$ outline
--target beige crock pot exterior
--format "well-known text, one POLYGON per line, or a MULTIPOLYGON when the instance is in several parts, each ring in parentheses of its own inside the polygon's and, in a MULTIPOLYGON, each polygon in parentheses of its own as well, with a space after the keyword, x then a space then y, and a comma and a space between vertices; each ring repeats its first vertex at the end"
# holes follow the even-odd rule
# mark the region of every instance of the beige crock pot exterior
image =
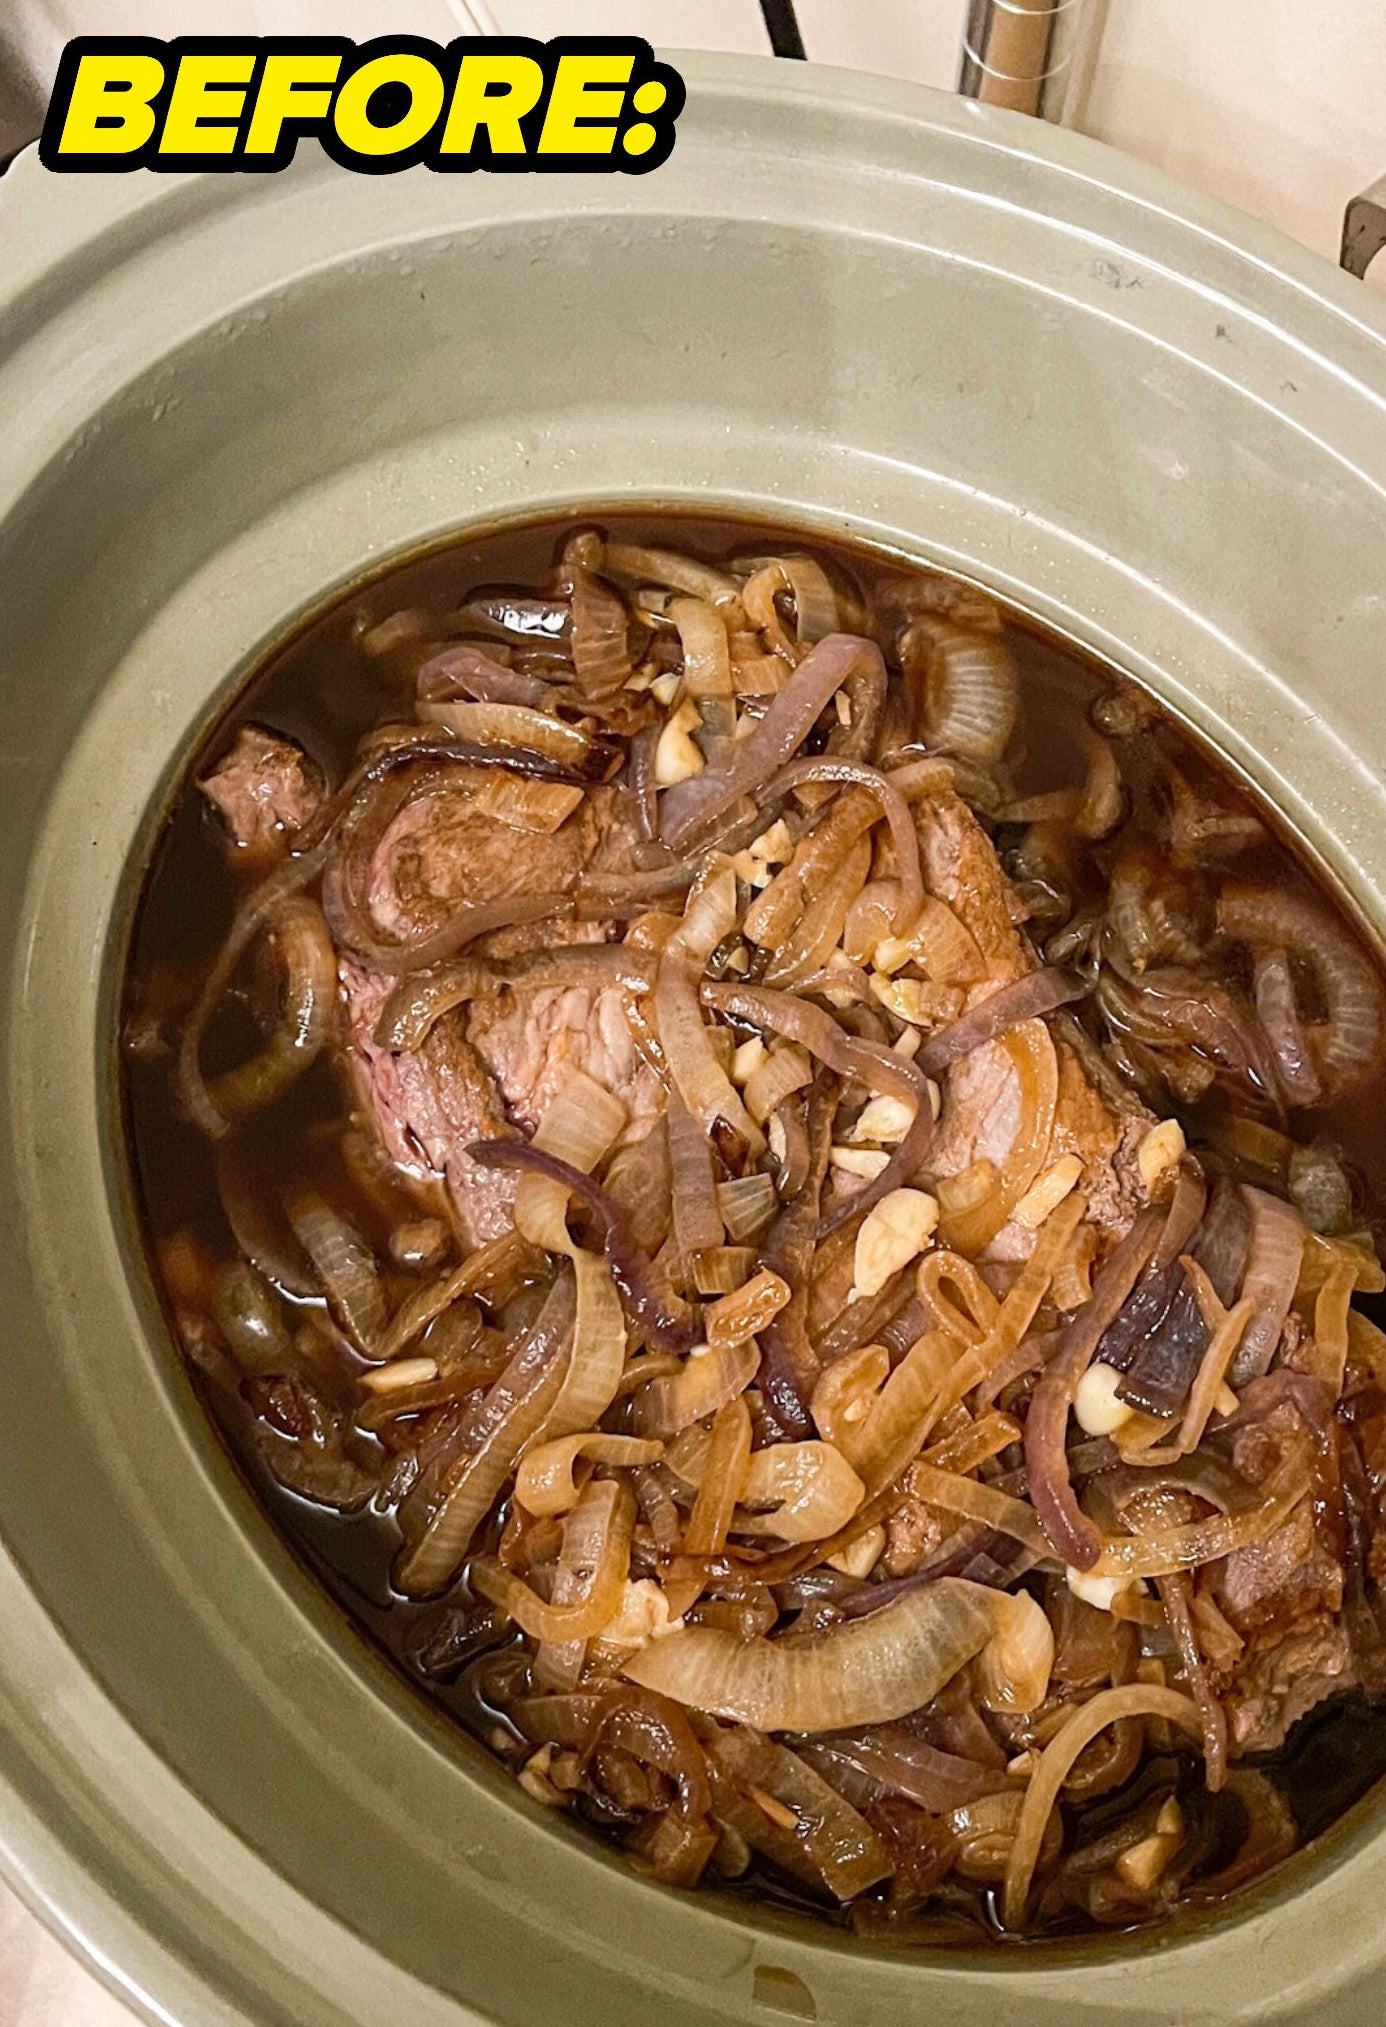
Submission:
POLYGON ((281 2027, 443 2027, 480 2018, 526 2027, 767 2021, 1161 2027, 1172 2021, 1378 2023, 1386 2009, 1386 1827, 1372 1801, 1222 1918, 1176 1936, 1078 1949, 894 1955, 802 1923, 655 1889, 523 1798, 364 1649, 272 1536, 199 1419, 136 1261, 115 1113, 111 1008, 129 910, 153 818, 187 748, 269 641, 331 589, 449 528, 584 502, 714 502, 849 532, 963 571, 1141 677, 1263 787, 1371 923, 1386 926, 1385 326, 1366 294, 1281 240, 1086 141, 922 91, 792 65, 688 58, 689 105, 672 161, 650 177, 350 176, 314 158, 277 177, 49 177, 29 153, 0 182, 0 936, 4 968, 0 1425, 0 1841, 14 1883, 150 2019, 281 2027))

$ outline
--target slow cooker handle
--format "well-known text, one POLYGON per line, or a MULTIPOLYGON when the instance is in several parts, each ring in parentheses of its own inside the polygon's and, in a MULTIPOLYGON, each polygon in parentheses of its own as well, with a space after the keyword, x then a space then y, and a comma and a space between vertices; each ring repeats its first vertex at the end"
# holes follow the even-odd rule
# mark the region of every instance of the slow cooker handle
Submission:
POLYGON ((1340 265, 1352 275, 1363 279, 1372 260, 1386 245, 1386 174, 1361 193, 1350 200, 1345 210, 1340 265))

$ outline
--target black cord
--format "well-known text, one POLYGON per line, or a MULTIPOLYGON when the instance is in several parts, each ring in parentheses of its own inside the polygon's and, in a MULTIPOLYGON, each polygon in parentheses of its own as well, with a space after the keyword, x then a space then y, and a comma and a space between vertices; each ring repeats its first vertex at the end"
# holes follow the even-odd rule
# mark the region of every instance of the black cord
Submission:
POLYGON ((805 60, 806 52, 795 13, 794 0, 760 0, 761 9, 774 54, 778 57, 805 60))

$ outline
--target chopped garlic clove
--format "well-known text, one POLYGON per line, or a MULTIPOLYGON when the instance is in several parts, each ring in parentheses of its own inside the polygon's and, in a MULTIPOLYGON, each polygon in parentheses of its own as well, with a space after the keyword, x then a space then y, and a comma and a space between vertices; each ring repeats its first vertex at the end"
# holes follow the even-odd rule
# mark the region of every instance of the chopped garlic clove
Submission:
POLYGON ((845 1172, 869 1181, 875 1179, 887 1165, 890 1157, 883 1150, 851 1147, 844 1145, 834 1145, 831 1150, 831 1163, 845 1172))
POLYGON ((671 671, 654 678, 650 684, 650 690, 660 704, 667 709, 673 704, 680 691, 683 679, 679 671, 671 671))
POLYGON ((1159 1123, 1146 1135, 1138 1150, 1137 1163, 1141 1179, 1147 1191, 1153 1191, 1156 1185, 1182 1158, 1186 1150, 1186 1140, 1181 1124, 1171 1117, 1159 1123))
MULTIPOLYGON (((908 1059, 912 1059, 918 1052, 923 1040, 921 1033, 916 1028, 906 1028, 892 1045, 893 1051, 908 1059)), ((932 1086, 934 1097, 934 1116, 938 1116, 937 1086, 932 1086)))
POLYGON ((696 704, 690 699, 681 704, 668 719, 660 734, 655 753, 654 774, 657 787, 670 787, 701 772, 705 764, 703 755, 689 735, 701 722, 696 704))
POLYGON ((737 1047, 733 1055, 731 1072, 732 1080, 737 1086, 744 1086, 767 1058, 768 1052, 761 1036, 754 1036, 737 1047))
POLYGON ((1074 1397, 1074 1411, 1079 1424, 1087 1434, 1095 1436, 1111 1435, 1131 1418, 1134 1411, 1129 1404, 1118 1398, 1117 1390, 1125 1375, 1101 1361, 1089 1366, 1079 1382, 1074 1397))
POLYGON ((879 1292, 886 1282, 926 1248, 937 1226, 939 1215, 938 1201, 925 1191, 902 1187, 890 1192, 869 1212, 858 1232, 854 1257, 854 1286, 861 1295, 871 1296, 879 1292))
POLYGON ((439 1372, 435 1359, 425 1356, 395 1360, 361 1375, 361 1383, 371 1392, 383 1395, 437 1379, 439 1372))
POLYGON ((648 1640, 660 1638, 683 1622, 671 1621, 667 1597, 659 1584, 651 1579, 626 1580, 620 1606, 596 1637, 606 1646, 633 1649, 644 1645, 648 1640))
POLYGON ((752 857, 773 864, 786 862, 792 855, 794 847, 786 823, 780 818, 758 837, 750 842, 748 849, 752 857))
POLYGON ((886 1094, 871 1099, 863 1110, 848 1137, 852 1144, 894 1145, 904 1139, 914 1122, 917 1108, 902 1098, 886 1094))
POLYGON ((1083 1173, 1082 1159, 1074 1153, 1059 1158, 1046 1169, 1016 1205, 1012 1213, 1013 1221, 1030 1229, 1037 1229, 1076 1185, 1083 1173))
POLYGON ((1066 1570, 1066 1579, 1069 1589, 1074 1595, 1097 1609, 1110 1612, 1117 1595, 1142 1587, 1133 1579, 1122 1577, 1095 1577, 1070 1566, 1066 1570))
POLYGON ((863 1580, 869 1575, 885 1548, 887 1538, 884 1524, 877 1523, 846 1548, 827 1559, 829 1565, 843 1574, 863 1580))

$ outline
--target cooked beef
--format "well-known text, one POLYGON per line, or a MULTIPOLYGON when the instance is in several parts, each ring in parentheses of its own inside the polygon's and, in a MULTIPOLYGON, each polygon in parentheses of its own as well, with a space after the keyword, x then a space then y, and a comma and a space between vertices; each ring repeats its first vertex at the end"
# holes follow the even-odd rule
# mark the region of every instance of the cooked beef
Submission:
MULTIPOLYGON (((982 827, 958 795, 946 792, 916 806, 926 881, 932 892, 949 904, 971 932, 987 962, 987 975, 969 990, 969 1006, 1038 967, 1038 961, 1017 928, 1024 911, 982 827)), ((1059 1081, 1054 1130, 1047 1161, 1075 1153, 1085 1165, 1078 1186, 1088 1199, 1090 1219, 1114 1240, 1121 1237, 1147 1196, 1135 1163, 1138 1146, 1154 1120, 1143 1108, 1117 1109, 1094 1085, 1071 1045, 1056 1037, 1059 1081)), ((944 1079, 942 1115, 929 1166, 939 1175, 956 1175, 981 1158, 1003 1164, 1013 1144, 1020 1120, 1020 1090, 1006 1050, 997 1042, 983 1045, 958 1061, 944 1079)), ((1000 1231, 988 1251, 998 1261, 1024 1258, 1033 1246, 1034 1233, 1012 1222, 1000 1231)))
MULTIPOLYGON (((639 1051, 618 988, 583 985, 516 987, 443 1016, 416 1053, 388 1052, 375 1045, 372 1032, 394 981, 344 959, 341 975, 348 1011, 351 1056, 366 1109, 375 1115, 390 1153, 413 1173, 446 1178, 463 1239, 479 1245, 505 1230, 515 1186, 514 1174, 480 1169, 464 1152, 470 1142, 534 1129, 569 1075, 581 1070, 618 1096, 627 1108, 626 1142, 641 1139, 663 1110, 663 1089, 639 1051)), ((476 810, 465 790, 414 803, 391 825, 374 857, 369 888, 373 915, 384 932, 398 936, 433 927, 456 908, 500 894, 522 895, 570 889, 585 866, 622 866, 629 849, 618 798, 598 789, 552 834, 521 831, 476 810)), ((601 941, 607 932, 598 924, 539 922, 496 933, 481 946, 499 957, 566 941, 601 941)))
POLYGON ((1328 1695, 1351 1687, 1356 1679, 1348 1628, 1341 1614, 1345 1577, 1336 1513, 1336 1452, 1322 1445, 1294 1400, 1284 1396, 1263 1417, 1239 1431, 1232 1451, 1234 1464, 1252 1483, 1260 1483, 1293 1451, 1316 1460, 1319 1474, 1314 1493, 1268 1539, 1232 1553, 1215 1573, 1214 1594, 1221 1611, 1245 1643, 1241 1655, 1214 1680, 1227 1711, 1230 1743, 1239 1752, 1270 1751, 1281 1745, 1290 1726, 1328 1695))
POLYGON ((323 801, 323 783, 315 765, 294 742, 249 723, 242 727, 231 750, 197 785, 220 812, 234 847, 252 856, 266 861, 286 849, 290 839, 312 819, 323 801))

